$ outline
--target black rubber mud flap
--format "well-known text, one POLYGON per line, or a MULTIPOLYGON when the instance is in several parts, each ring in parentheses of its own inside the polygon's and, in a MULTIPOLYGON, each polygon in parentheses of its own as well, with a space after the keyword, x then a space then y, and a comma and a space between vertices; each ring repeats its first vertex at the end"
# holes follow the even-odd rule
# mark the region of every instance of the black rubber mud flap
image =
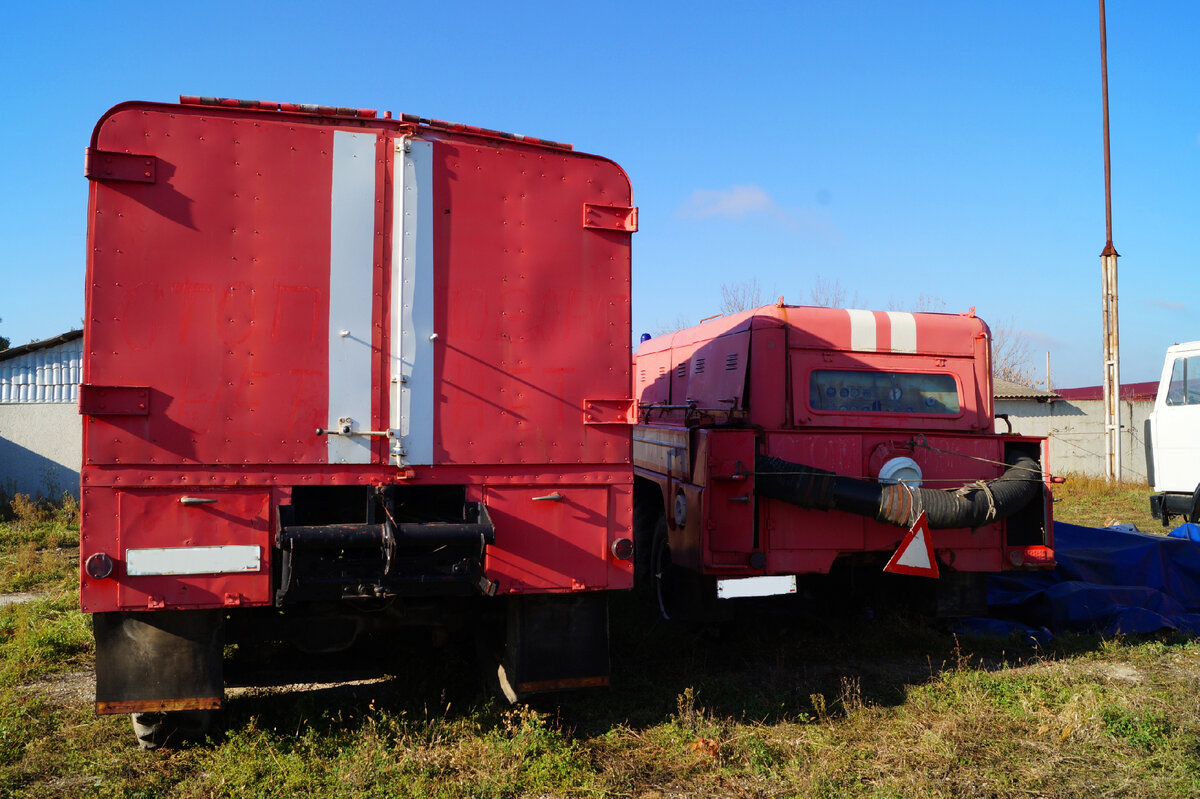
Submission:
POLYGON ((544 595, 516 596, 509 599, 504 655, 498 667, 499 689, 508 701, 517 702, 532 694, 608 685, 610 673, 607 594, 602 593, 581 593, 566 595, 544 595))
POLYGON ((161 712, 220 709, 223 702, 223 613, 217 610, 96 613, 93 618, 96 647, 96 711, 101 714, 161 712))

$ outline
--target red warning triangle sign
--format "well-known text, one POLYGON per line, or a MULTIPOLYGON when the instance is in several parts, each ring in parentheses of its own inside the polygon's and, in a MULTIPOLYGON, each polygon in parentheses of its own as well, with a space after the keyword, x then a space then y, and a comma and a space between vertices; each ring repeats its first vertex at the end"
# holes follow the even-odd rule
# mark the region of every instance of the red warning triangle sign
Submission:
POLYGON ((937 578, 939 573, 926 513, 922 512, 885 567, 884 572, 937 578))

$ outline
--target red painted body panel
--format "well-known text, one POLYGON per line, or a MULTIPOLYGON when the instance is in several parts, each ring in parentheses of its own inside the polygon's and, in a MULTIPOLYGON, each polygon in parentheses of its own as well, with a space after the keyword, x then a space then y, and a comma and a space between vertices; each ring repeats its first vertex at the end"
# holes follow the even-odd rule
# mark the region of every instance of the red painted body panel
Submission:
POLYGON ((570 153, 512 152, 493 147, 444 144, 437 147, 439 170, 435 171, 435 213, 445 245, 436 268, 445 287, 435 314, 445 320, 446 345, 437 352, 442 398, 437 423, 435 462, 473 464, 629 463, 628 429, 586 428, 578 424, 584 398, 618 399, 629 395, 629 335, 630 257, 628 233, 582 230, 578 211, 584 202, 602 198, 618 203, 629 203, 628 180, 615 164, 570 153))
POLYGON ((261 573, 176 577, 92 579, 80 571, 84 610, 175 608, 271 604, 271 566, 276 510, 297 486, 463 485, 469 500, 490 503, 497 543, 487 548, 488 575, 505 593, 629 588, 632 566, 610 555, 612 541, 631 535, 632 452, 629 424, 584 424, 584 400, 630 401, 630 231, 636 227, 629 180, 618 166, 603 158, 500 136, 398 120, 218 107, 131 103, 116 107, 98 122, 91 145, 94 153, 133 153, 154 160, 152 182, 94 175, 90 185, 84 383, 106 389, 148 388, 148 411, 135 415, 89 406, 84 421, 82 560, 103 551, 120 564, 124 548, 250 543, 265 547, 261 573), (360 320, 371 331, 370 430, 387 430, 390 413, 389 351, 397 287, 392 286, 393 188, 398 137, 430 143, 433 318, 438 337, 433 357, 432 461, 404 468, 389 464, 384 438, 374 440, 369 464, 329 464, 328 440, 314 431, 329 426, 331 246, 333 141, 337 130, 376 137, 372 318, 360 320), (201 488, 221 494, 222 517, 210 506, 180 506, 178 498, 201 488), (561 503, 529 501, 556 490, 569 498, 561 503), (586 220, 610 216, 622 223, 585 226, 586 220))
MULTIPOLYGON (((487 570, 489 577, 500 582, 502 593, 523 593, 547 590, 579 590, 608 587, 611 542, 620 537, 630 537, 628 526, 609 531, 604 519, 627 517, 631 510, 628 486, 612 491, 606 486, 490 486, 485 486, 485 499, 497 529, 496 545, 489 548, 487 570)), ((630 561, 619 561, 629 571, 630 561)))
POLYGON ((117 491, 120 551, 147 548, 202 547, 236 544, 261 547, 261 566, 259 572, 243 574, 129 577, 123 573, 124 563, 118 565, 118 602, 121 607, 147 609, 169 606, 215 607, 266 604, 271 601, 270 581, 263 578, 271 572, 269 489, 205 489, 187 492, 189 497, 213 500, 211 504, 181 505, 179 493, 168 489, 135 489, 117 491))
POLYGON ((85 464, 322 463, 326 445, 309 432, 325 423, 327 356, 323 345, 328 325, 330 170, 332 129, 297 125, 255 125, 228 113, 166 113, 132 107, 108 115, 97 127, 94 145, 103 150, 151 152, 159 159, 158 180, 152 184, 93 182, 94 202, 89 259, 85 383, 151 387, 151 414, 140 418, 89 418, 85 464))

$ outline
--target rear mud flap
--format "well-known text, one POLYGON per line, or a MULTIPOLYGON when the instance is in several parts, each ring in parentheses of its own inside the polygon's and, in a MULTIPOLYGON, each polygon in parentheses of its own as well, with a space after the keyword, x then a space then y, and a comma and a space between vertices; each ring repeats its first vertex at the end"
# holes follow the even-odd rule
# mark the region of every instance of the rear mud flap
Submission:
POLYGON ((566 595, 517 596, 509 598, 504 655, 498 667, 499 689, 510 702, 516 702, 531 694, 609 685, 610 674, 607 596, 602 592, 566 595))
POLYGON ((219 709, 223 702, 223 612, 218 610, 114 612, 95 614, 93 618, 96 647, 96 711, 101 714, 137 713, 219 709))

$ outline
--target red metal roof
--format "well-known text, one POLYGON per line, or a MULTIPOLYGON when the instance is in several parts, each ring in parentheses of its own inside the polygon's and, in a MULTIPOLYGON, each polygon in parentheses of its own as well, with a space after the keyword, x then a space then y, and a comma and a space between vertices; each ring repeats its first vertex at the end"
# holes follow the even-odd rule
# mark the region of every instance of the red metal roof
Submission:
MULTIPOLYGON (((1120 393, 1122 399, 1127 401, 1144 400, 1151 400, 1155 398, 1158 386, 1158 381, 1141 382, 1121 384, 1120 393)), ((1103 386, 1089 386, 1069 389, 1056 388, 1055 393, 1065 400, 1103 400, 1103 386)))

